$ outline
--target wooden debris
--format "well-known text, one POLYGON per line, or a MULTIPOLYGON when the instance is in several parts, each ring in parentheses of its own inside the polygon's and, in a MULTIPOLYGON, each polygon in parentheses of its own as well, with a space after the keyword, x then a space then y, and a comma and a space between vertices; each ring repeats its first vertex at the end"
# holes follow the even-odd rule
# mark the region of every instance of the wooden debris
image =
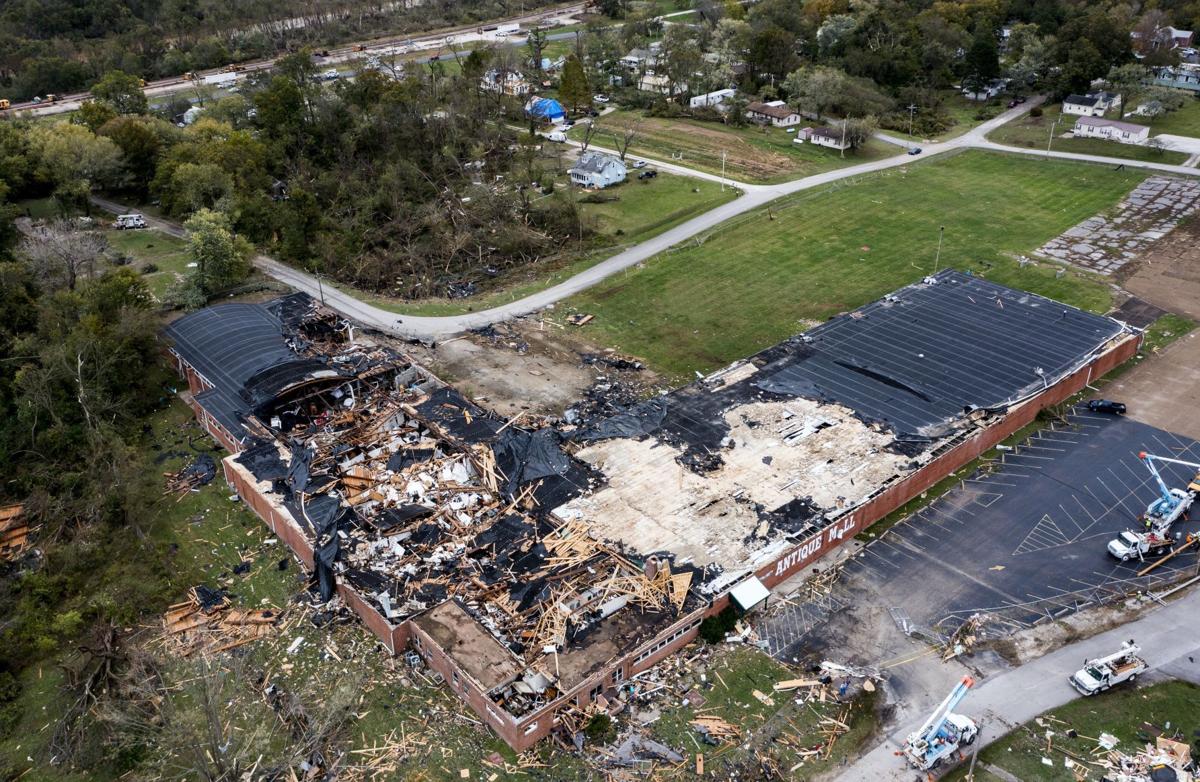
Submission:
POLYGON ((223 599, 206 611, 193 588, 188 601, 170 606, 163 616, 164 640, 174 644, 174 652, 182 656, 188 656, 198 651, 208 654, 221 653, 272 634, 280 613, 266 609, 232 609, 227 599, 223 599))
POLYGON ((572 325, 579 326, 585 325, 593 320, 595 316, 593 314, 577 313, 567 317, 567 322, 572 325))
POLYGON ((20 555, 28 547, 28 538, 32 531, 25 517, 23 503, 0 507, 0 560, 10 560, 20 555))

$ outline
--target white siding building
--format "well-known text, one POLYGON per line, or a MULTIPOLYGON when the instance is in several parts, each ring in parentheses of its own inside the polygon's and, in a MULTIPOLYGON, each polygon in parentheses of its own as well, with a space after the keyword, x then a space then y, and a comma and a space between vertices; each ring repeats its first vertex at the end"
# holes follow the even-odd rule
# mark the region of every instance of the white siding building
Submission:
POLYGON ((1080 117, 1074 125, 1073 132, 1076 137, 1083 137, 1100 138, 1126 144, 1144 144, 1149 138, 1150 127, 1124 122, 1094 117, 1080 117))

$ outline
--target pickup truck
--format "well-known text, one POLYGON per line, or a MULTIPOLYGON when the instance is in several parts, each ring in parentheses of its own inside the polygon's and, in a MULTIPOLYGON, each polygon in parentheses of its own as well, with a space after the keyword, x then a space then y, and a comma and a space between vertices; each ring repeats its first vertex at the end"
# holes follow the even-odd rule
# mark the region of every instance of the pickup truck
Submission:
POLYGON ((1140 648, 1131 640, 1122 645, 1119 651, 1105 657, 1085 661, 1084 666, 1068 678, 1073 688, 1085 696, 1090 696, 1108 689, 1115 684, 1136 679, 1138 675, 1148 670, 1149 666, 1139 655, 1140 648))

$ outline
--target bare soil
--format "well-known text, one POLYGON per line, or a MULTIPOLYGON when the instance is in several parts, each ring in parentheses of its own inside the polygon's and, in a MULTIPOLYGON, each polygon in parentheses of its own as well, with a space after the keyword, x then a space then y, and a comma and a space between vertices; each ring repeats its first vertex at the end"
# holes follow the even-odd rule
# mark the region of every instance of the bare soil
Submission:
POLYGON ((401 348, 469 397, 503 416, 511 417, 523 412, 533 415, 558 417, 597 388, 616 382, 639 389, 653 389, 661 382, 659 376, 649 370, 617 370, 602 363, 585 364, 584 355, 616 357, 613 352, 598 348, 586 340, 586 327, 578 329, 538 318, 525 318, 497 325, 485 333, 471 333, 440 343, 434 349, 405 345, 401 348))
MULTIPOLYGON (((1114 381, 1106 392, 1127 404, 1131 415, 1138 420, 1185 436, 1200 439, 1200 418, 1194 414, 1200 401, 1200 338, 1193 332, 1168 346, 1159 354, 1114 381)), ((1193 218, 1156 243, 1135 263, 1124 269, 1121 281, 1126 290, 1160 308, 1200 321, 1200 219, 1193 218)))

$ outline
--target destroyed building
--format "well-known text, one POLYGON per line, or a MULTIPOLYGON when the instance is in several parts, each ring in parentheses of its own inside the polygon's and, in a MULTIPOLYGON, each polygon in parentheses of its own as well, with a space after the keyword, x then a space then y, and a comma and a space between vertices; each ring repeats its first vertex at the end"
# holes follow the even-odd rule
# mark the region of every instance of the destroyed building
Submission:
POLYGON ((572 708, 614 698, 622 682, 694 639, 702 619, 732 605, 743 611, 758 606, 774 586, 937 482, 1133 354, 1140 336, 1119 322, 955 272, 942 272, 682 388, 602 420, 560 427, 499 419, 390 348, 356 337, 351 326, 300 293, 264 304, 222 304, 183 317, 166 329, 171 358, 188 383, 191 403, 203 425, 233 453, 223 463, 225 477, 243 499, 316 575, 323 597, 340 596, 394 654, 412 647, 512 747, 524 750, 572 716, 572 708))

